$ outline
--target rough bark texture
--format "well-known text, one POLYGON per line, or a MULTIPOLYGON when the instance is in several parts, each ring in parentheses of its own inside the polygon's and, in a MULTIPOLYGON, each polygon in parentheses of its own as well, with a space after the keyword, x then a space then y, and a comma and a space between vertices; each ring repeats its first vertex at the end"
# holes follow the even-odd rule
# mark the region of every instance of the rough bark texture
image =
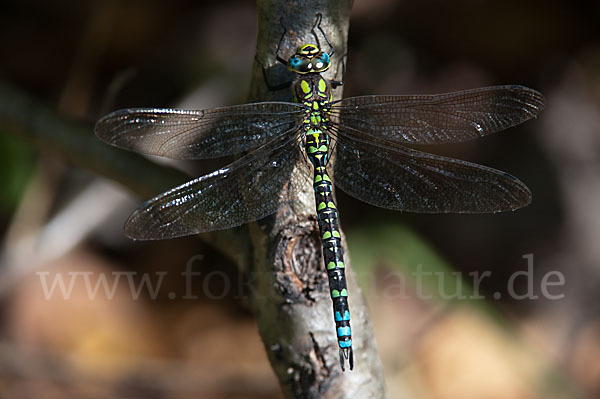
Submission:
MULTIPOLYGON (((309 184, 292 207, 282 208, 276 215, 260 225, 255 224, 250 227, 254 251, 250 268, 255 291, 252 300, 262 338, 272 364, 287 398, 380 398, 385 396, 381 363, 377 353, 370 318, 364 298, 357 284, 348 254, 345 253, 354 346, 355 370, 343 373, 340 367, 327 276, 323 262, 316 218, 313 188, 309 184)), ((267 68, 267 78, 279 82, 290 77, 284 66, 275 61, 275 52, 283 31, 280 20, 288 31, 282 42, 280 55, 286 60, 299 44, 316 41, 310 31, 315 22, 317 11, 323 15, 322 27, 334 47, 333 66, 325 75, 332 80, 338 71, 338 61, 345 53, 351 5, 351 0, 329 1, 292 1, 258 0, 259 17, 257 50, 249 101, 256 101, 273 99, 291 101, 291 90, 270 91, 265 84, 262 68, 267 68)), ((334 91, 335 100, 341 98, 341 87, 334 91)), ((324 39, 319 37, 321 47, 327 46, 324 39)))

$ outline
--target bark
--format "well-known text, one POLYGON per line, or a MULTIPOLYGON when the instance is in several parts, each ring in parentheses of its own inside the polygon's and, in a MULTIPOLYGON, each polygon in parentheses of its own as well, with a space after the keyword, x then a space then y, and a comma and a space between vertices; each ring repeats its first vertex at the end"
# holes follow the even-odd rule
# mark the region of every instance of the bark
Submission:
MULTIPOLYGON (((338 349, 326 272, 323 262, 316 218, 313 188, 309 184, 293 207, 282 208, 276 215, 258 226, 254 224, 250 228, 254 251, 249 270, 255 290, 252 300, 260 332, 274 370, 279 379, 285 395, 289 398, 380 398, 385 396, 382 368, 377 352, 367 306, 356 280, 347 251, 345 255, 354 346, 355 366, 353 371, 342 372, 339 362, 338 349)), ((283 33, 281 20, 287 31, 281 45, 280 56, 286 60, 293 53, 298 45, 316 42, 310 31, 315 22, 317 11, 323 15, 321 27, 335 48, 331 69, 324 75, 330 79, 342 77, 338 60, 345 55, 351 5, 352 1, 293 1, 259 0, 257 49, 249 100, 254 101, 274 99, 292 101, 291 90, 270 91, 266 85, 262 70, 265 66, 270 85, 289 78, 284 66, 276 62, 275 51, 283 33)), ((334 91, 334 99, 340 99, 343 91, 339 88, 334 91)), ((324 38, 319 37, 319 43, 325 51, 327 46, 324 38)))

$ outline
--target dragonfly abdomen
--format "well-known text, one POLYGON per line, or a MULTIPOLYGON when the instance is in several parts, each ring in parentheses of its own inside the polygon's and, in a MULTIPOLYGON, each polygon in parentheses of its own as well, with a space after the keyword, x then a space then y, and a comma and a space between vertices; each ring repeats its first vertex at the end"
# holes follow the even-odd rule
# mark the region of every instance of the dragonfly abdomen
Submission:
POLYGON ((353 369, 353 359, 348 296, 341 238, 338 225, 338 214, 333 195, 332 182, 326 170, 327 158, 329 147, 329 136, 317 129, 309 129, 306 138, 306 152, 314 167, 314 183, 315 199, 320 235, 322 243, 324 261, 328 276, 338 343, 340 350, 340 361, 344 369, 344 359, 349 359, 350 369, 353 369))
POLYGON ((345 267, 341 239, 338 224, 338 215, 332 192, 332 184, 326 170, 325 166, 317 166, 314 172, 314 187, 318 221, 323 251, 323 256, 328 276, 338 343, 340 350, 340 361, 344 369, 344 358, 349 359, 350 369, 353 369, 353 362, 352 345, 347 287, 345 275, 345 267))

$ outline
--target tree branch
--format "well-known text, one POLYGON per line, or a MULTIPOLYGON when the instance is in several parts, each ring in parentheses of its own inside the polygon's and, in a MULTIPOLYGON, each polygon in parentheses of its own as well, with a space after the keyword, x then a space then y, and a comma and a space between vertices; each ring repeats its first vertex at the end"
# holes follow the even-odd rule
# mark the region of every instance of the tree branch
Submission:
MULTIPOLYGON (((347 252, 345 253, 356 367, 353 371, 342 372, 339 364, 338 349, 326 271, 323 263, 315 211, 313 188, 307 185, 294 209, 283 208, 259 228, 251 227, 251 234, 255 250, 251 268, 255 290, 253 304, 263 342, 286 397, 329 398, 380 398, 385 396, 382 368, 376 349, 371 322, 366 304, 356 280, 347 252)), ((292 101, 290 89, 273 93, 267 88, 262 69, 267 66, 267 76, 274 72, 285 80, 285 68, 276 65, 275 52, 283 31, 280 20, 288 31, 281 45, 281 56, 285 59, 293 53, 298 45, 316 40, 310 32, 315 22, 317 11, 323 15, 322 27, 335 49, 333 65, 326 75, 330 80, 335 78, 337 66, 335 58, 345 55, 351 0, 336 1, 316 0, 292 2, 273 0, 258 0, 259 16, 257 50, 249 101, 274 99, 292 101)), ((341 88, 334 90, 334 99, 341 98, 341 88)))

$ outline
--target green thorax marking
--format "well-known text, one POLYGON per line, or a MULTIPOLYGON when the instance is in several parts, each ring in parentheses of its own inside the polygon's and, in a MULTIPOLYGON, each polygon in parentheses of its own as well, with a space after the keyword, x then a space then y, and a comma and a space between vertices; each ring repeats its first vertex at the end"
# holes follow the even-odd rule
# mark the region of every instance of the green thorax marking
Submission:
POLYGON ((295 101, 301 103, 314 107, 314 103, 316 102, 318 107, 332 101, 332 92, 330 84, 318 73, 308 73, 310 74, 301 75, 294 86, 294 93, 295 101))
POLYGON ((303 121, 306 140, 305 145, 305 149, 308 156, 314 166, 326 166, 329 148, 329 137, 327 133, 329 118, 329 114, 328 105, 331 101, 331 87, 328 81, 318 73, 308 73, 300 76, 294 86, 294 95, 295 101, 301 103, 306 106, 306 116, 303 121))

